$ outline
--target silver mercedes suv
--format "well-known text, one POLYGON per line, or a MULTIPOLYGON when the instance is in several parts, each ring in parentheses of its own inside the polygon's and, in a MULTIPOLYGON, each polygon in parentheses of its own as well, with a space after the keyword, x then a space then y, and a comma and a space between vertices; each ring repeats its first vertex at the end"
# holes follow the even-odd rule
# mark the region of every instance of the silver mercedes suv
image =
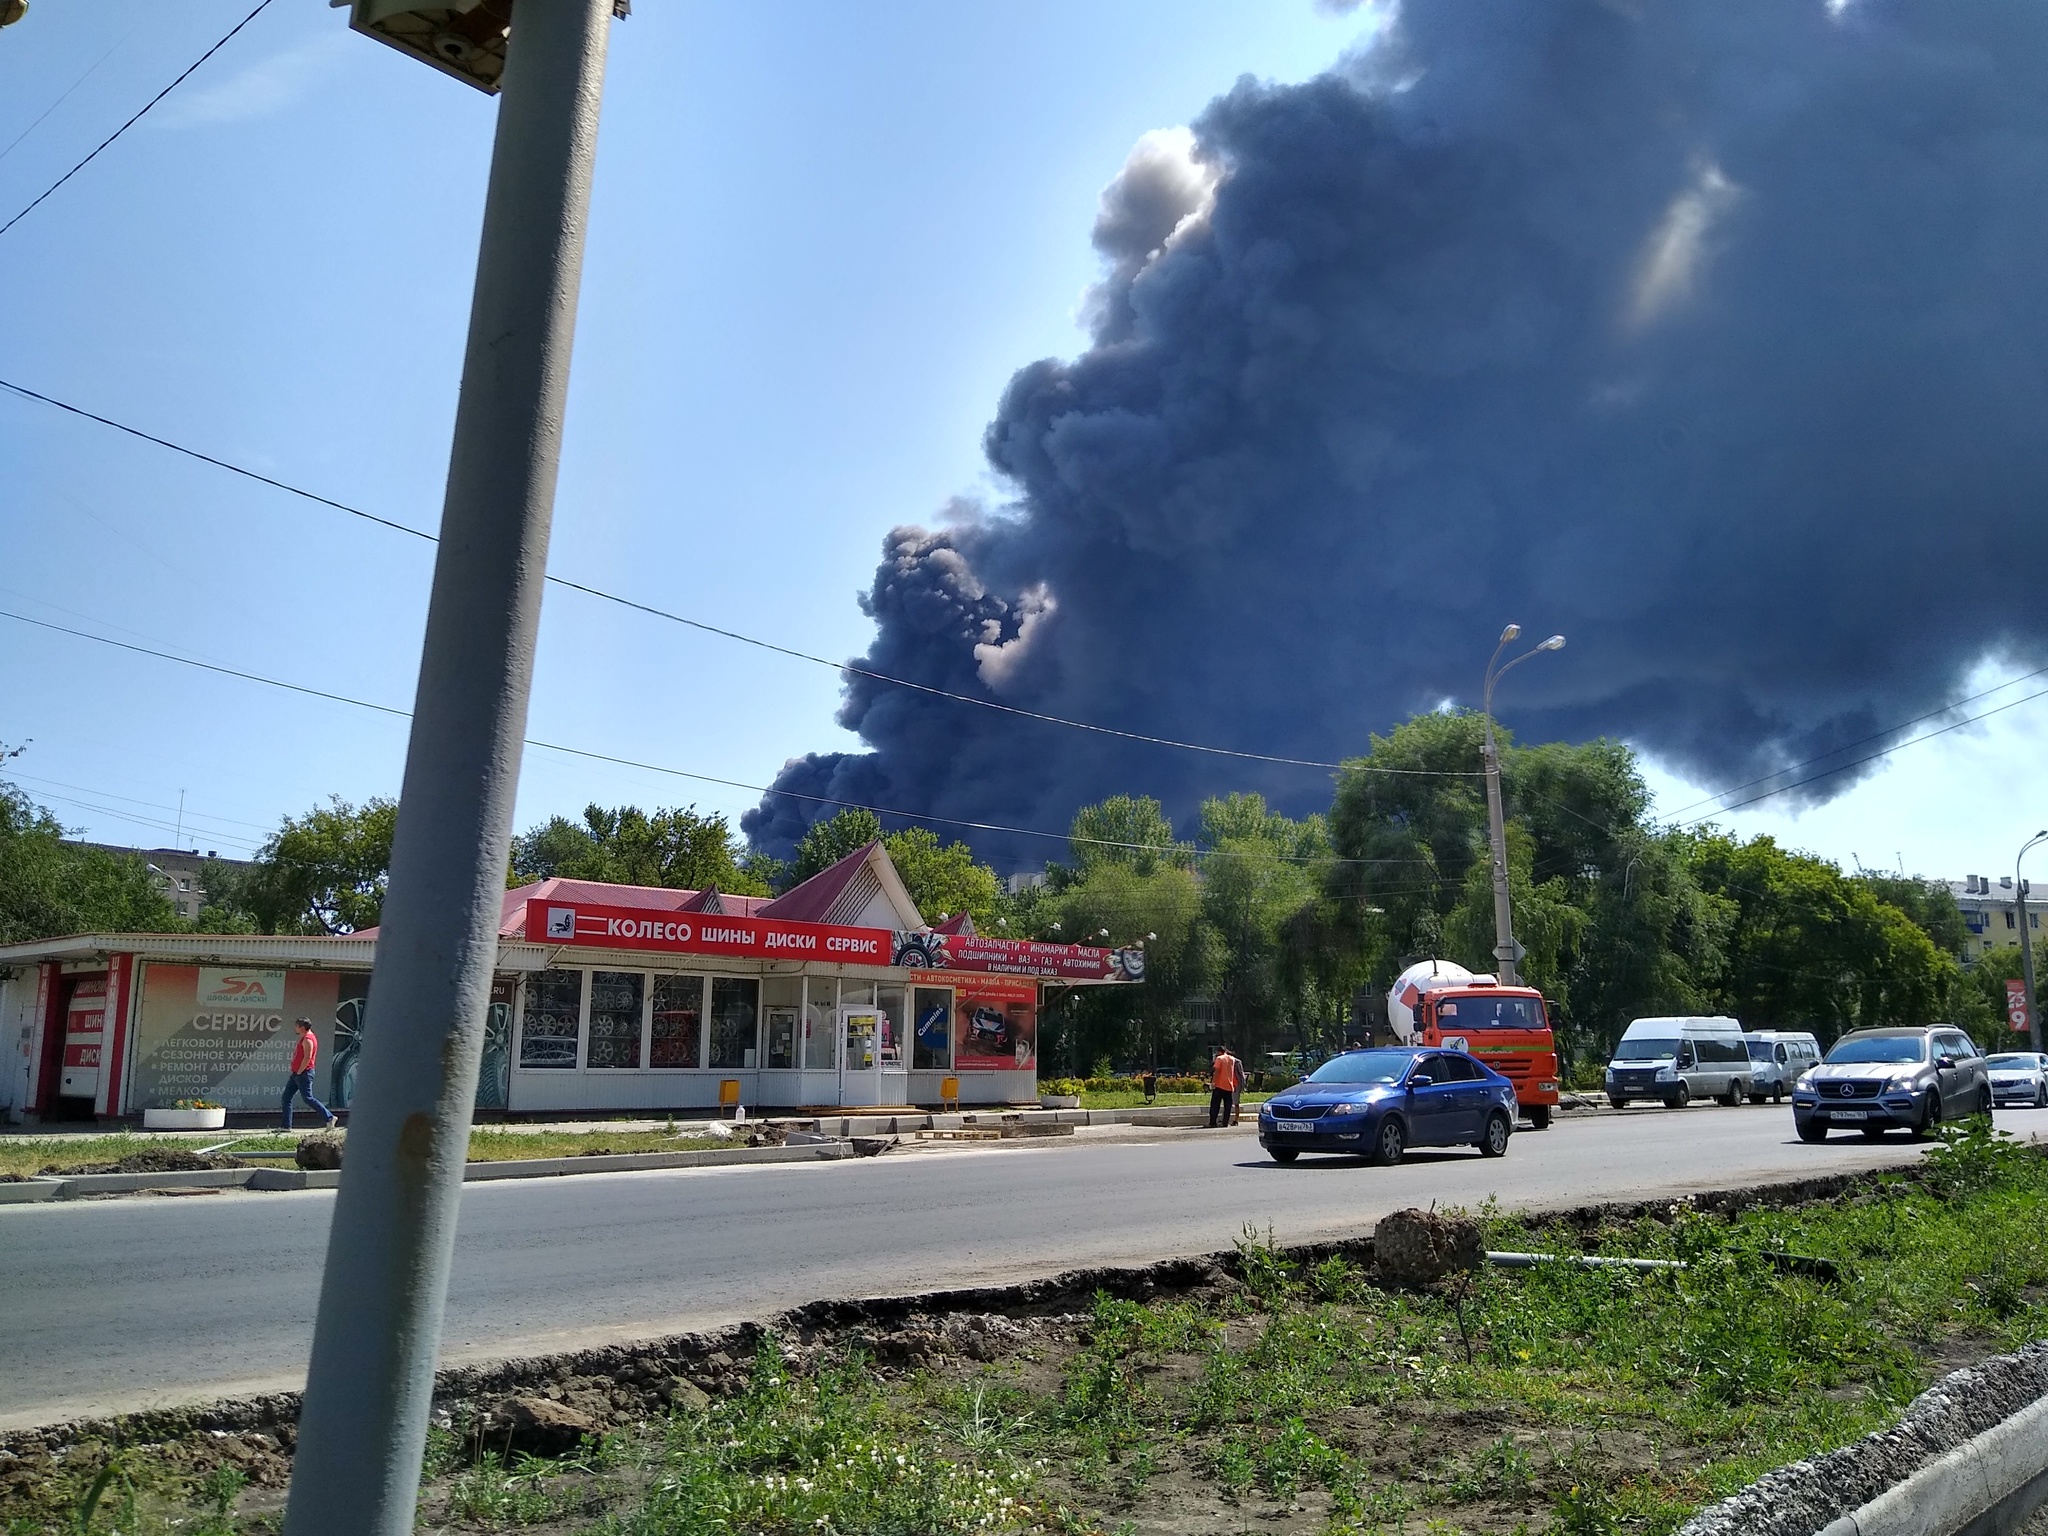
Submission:
POLYGON ((1806 1142, 1822 1142, 1832 1128, 1854 1128, 1871 1140, 1894 1128, 1907 1128, 1916 1138, 1930 1135, 1945 1120, 1991 1113, 1994 1100, 1984 1058, 1967 1034, 1951 1025, 1864 1029, 1842 1035, 1819 1064, 1797 1079, 1792 1095, 1796 1133, 1806 1142))

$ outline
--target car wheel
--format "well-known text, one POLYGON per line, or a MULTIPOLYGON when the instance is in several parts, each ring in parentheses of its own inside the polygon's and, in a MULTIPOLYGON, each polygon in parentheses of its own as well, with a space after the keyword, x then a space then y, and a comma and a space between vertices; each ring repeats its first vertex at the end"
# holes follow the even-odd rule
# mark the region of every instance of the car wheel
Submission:
POLYGON ((1752 1090, 1748 1095, 1748 1102, 1752 1105, 1761 1105, 1766 1101, 1767 1095, 1764 1091, 1752 1090))
POLYGON ((1924 1140, 1938 1130, 1942 1122, 1942 1105, 1938 1092, 1930 1090, 1925 1103, 1921 1119, 1912 1129, 1912 1137, 1917 1140, 1924 1140))
POLYGON ((1667 1108, 1682 1109, 1689 1105, 1691 1096, 1688 1083, 1681 1081, 1675 1092, 1667 1096, 1664 1101, 1667 1108))
POLYGON ((1617 1110, 1625 1109, 1630 1102, 1627 1098, 1610 1095, 1609 1100, 1611 1107, 1617 1110))
POLYGON ((1283 1148, 1277 1147, 1268 1149, 1270 1157, 1276 1162, 1282 1164, 1290 1164, 1296 1161, 1300 1155, 1300 1148, 1283 1148))
POLYGON ((1531 1128, 1537 1131, 1547 1130, 1551 1126, 1552 1116, 1552 1107, 1547 1105, 1535 1105, 1528 1108, 1527 1113, 1531 1128))
POLYGON ((1828 1125, 1817 1121, 1796 1124, 1797 1135, 1805 1143, 1820 1143, 1826 1139, 1828 1132, 1828 1125))
POLYGON ((1785 1090, 1782 1084, 1774 1086, 1772 1090, 1771 1097, 1773 1105, 1783 1103, 1785 1090))
POLYGON ((1994 1110, 1994 1097, 1991 1089, 1987 1086, 1981 1091, 1977 1113, 1987 1116, 1993 1115, 1994 1110))
POLYGON ((2048 1107, 2048 1080, 2044 1080, 2037 1088, 2034 1107, 2039 1108, 2048 1107))
POLYGON ((1400 1163, 1405 1152, 1405 1129, 1401 1121, 1393 1115, 1388 1115, 1383 1121, 1375 1143, 1372 1161, 1382 1166, 1393 1166, 1400 1163))
POLYGON ((1507 1149, 1512 1129, 1508 1116, 1504 1113, 1496 1111, 1488 1119, 1481 1139, 1476 1145, 1484 1156, 1497 1158, 1503 1156, 1507 1149))

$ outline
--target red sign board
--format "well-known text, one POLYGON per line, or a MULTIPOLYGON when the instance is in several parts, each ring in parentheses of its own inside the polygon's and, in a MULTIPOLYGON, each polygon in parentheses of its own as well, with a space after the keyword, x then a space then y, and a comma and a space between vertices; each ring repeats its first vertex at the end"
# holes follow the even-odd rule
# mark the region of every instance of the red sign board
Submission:
POLYGON ((1143 973, 1143 950, 1112 950, 1087 946, 954 933, 926 931, 897 934, 897 963, 915 969, 936 969, 1084 980, 1139 980, 1143 973))
POLYGON ((2007 997, 2009 1027, 2012 1032, 2030 1034, 2032 1027, 2032 1009, 2024 981, 2020 979, 2009 979, 2005 982, 2007 997))
POLYGON ((687 913, 538 898, 527 902, 526 935, 528 942, 764 959, 837 961, 876 966, 892 964, 892 934, 887 930, 691 912, 687 913))

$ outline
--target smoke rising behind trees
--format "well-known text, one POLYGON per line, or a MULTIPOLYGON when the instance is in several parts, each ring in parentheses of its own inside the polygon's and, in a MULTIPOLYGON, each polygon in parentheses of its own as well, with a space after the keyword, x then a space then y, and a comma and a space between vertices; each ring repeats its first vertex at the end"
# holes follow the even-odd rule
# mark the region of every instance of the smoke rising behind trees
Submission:
MULTIPOLYGON (((1568 652, 1515 674, 1506 708, 1524 741, 1621 736, 1708 783, 1735 783, 1838 748, 1941 703, 1982 658, 2048 661, 2048 613, 2019 590, 2019 573, 2048 568, 2048 458, 2041 359, 2048 348, 2048 11, 1989 0, 1738 0, 1711 6, 1629 5, 1587 0, 1409 0, 1392 24, 1323 76, 1292 86, 1241 80, 1182 131, 1147 135, 1104 194, 1093 237, 1105 264, 1082 354, 1020 368, 998 404, 984 448, 1010 499, 951 507, 940 526, 892 529, 864 604, 877 626, 864 666, 1052 715, 1277 755, 1331 760, 1416 710, 1470 697, 1502 622, 1570 635, 1568 652)), ((1327 772, 1218 758, 1093 736, 851 676, 840 718, 870 750, 793 758, 777 788, 924 814, 1057 830, 1079 806, 1121 792, 1151 794, 1188 830, 1205 795, 1252 790, 1294 815, 1329 804, 1327 772)), ((771 794, 743 823, 756 846, 786 857, 820 806, 771 794)), ((976 847, 1006 868, 1039 863, 1045 846, 978 833, 976 847)), ((1794 793, 1835 793, 1849 773, 1794 793)))

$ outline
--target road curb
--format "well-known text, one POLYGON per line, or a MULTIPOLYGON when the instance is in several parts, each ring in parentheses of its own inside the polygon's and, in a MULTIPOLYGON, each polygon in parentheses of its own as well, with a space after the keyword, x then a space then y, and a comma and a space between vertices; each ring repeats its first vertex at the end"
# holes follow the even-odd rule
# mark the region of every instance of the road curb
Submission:
POLYGON ((1946 1376, 1913 1401, 1895 1425, 1827 1455, 1789 1464, 1729 1498, 1698 1512, 1677 1536, 2000 1536, 2012 1536, 2048 1498, 2048 1343, 2035 1343, 2016 1354, 1995 1357, 1946 1376))
MULTIPOLYGON (((247 1189, 264 1193, 337 1188, 340 1171, 260 1167, 120 1174, 41 1175, 26 1181, 0 1184, 0 1205, 74 1199, 84 1196, 134 1194, 178 1188, 247 1189)), ((723 1148, 662 1153, 608 1154, 466 1163, 464 1183, 616 1172, 838 1160, 858 1155, 850 1142, 833 1141, 781 1146, 723 1148)))

